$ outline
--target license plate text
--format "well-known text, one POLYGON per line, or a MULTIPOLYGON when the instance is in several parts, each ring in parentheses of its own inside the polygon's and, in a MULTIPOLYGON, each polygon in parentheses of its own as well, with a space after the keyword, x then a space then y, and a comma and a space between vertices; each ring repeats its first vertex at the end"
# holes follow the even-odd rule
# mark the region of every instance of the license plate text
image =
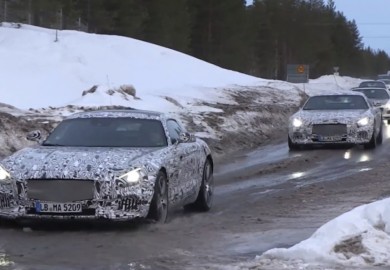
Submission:
POLYGON ((41 213, 78 213, 82 212, 82 207, 81 203, 61 203, 41 202, 35 202, 35 206, 36 212, 41 213))

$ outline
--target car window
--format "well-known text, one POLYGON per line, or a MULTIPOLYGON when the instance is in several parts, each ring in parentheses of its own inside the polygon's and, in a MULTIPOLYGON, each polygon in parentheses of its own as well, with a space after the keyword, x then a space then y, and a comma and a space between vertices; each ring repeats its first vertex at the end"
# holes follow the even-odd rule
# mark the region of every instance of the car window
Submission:
POLYGON ((355 89, 354 91, 360 92, 364 94, 367 98, 371 99, 375 99, 388 100, 390 99, 389 93, 384 89, 355 89))
POLYGON ((351 95, 331 95, 327 96, 316 96, 310 97, 304 106, 302 110, 355 110, 368 109, 369 106, 363 96, 351 95))
POLYGON ((379 81, 382 81, 386 84, 390 84, 390 79, 382 79, 379 81))
POLYGON ((179 139, 180 135, 184 130, 183 129, 177 121, 172 119, 169 119, 167 122, 167 126, 169 135, 171 139, 172 143, 174 143, 179 139))
POLYGON ((384 83, 380 81, 368 81, 360 83, 359 87, 373 87, 386 88, 386 87, 385 83, 384 83))
POLYGON ((43 145, 74 146, 99 147, 158 147, 167 146, 167 140, 162 123, 158 120, 146 119, 139 119, 122 117, 116 118, 80 118, 65 120, 58 125, 49 136, 43 145))

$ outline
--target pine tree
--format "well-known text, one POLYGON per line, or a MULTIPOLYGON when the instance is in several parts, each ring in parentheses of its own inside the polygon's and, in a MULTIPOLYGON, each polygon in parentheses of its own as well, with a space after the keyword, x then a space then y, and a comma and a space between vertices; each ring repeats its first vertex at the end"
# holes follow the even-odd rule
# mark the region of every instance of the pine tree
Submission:
POLYGON ((145 23, 145 40, 154 43, 183 52, 189 52, 190 30, 190 16, 187 4, 187 2, 183 0, 144 0, 147 12, 148 12, 148 17, 145 23))
POLYGON ((58 29, 86 29, 79 27, 83 24, 87 25, 88 31, 96 33, 121 35, 140 39, 191 54, 196 57, 223 67, 266 78, 286 79, 286 64, 309 64, 311 78, 333 72, 333 66, 339 66, 342 75, 359 76, 372 76, 390 70, 390 59, 388 54, 382 50, 375 51, 370 48, 365 48, 355 21, 350 21, 340 12, 336 12, 335 0, 254 0, 253 5, 245 6, 246 0, 35 0, 7 0, 8 21, 27 23, 39 26, 58 29))
POLYGON ((214 0, 189 0, 192 17, 191 51, 195 56, 230 69, 243 71, 248 69, 249 65, 248 54, 249 47, 248 30, 248 24, 246 6, 244 0, 226 0, 222 1, 214 0))

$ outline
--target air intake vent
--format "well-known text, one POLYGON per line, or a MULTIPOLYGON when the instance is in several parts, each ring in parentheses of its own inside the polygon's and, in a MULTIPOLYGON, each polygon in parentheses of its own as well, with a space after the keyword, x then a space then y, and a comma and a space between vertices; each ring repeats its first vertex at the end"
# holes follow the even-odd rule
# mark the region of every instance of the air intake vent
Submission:
POLYGON ((32 179, 28 180, 27 187, 27 193, 29 198, 42 201, 59 202, 72 202, 76 201, 89 200, 93 199, 94 195, 94 181, 90 180, 68 180, 60 179, 62 180, 52 179, 32 179))

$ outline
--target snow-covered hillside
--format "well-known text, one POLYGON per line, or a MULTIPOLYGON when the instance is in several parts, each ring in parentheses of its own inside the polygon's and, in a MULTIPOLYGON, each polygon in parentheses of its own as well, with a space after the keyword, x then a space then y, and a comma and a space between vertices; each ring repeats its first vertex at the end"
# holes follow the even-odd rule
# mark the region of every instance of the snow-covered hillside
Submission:
MULTIPOLYGON (((281 81, 267 80, 224 69, 179 52, 148 43, 126 37, 91 34, 75 31, 58 31, 58 41, 55 30, 23 25, 19 28, 9 23, 2 23, 0 30, 0 112, 11 114, 15 117, 4 130, 9 130, 8 134, 19 133, 35 127, 47 130, 65 115, 90 107, 95 108, 101 106, 123 106, 141 109, 155 110, 173 114, 181 119, 188 129, 200 137, 207 139, 213 149, 220 153, 226 152, 228 144, 231 150, 256 146, 273 137, 277 129, 282 137, 287 118, 293 112, 306 96, 343 87, 354 86, 354 79, 338 77, 328 76, 313 80, 307 85, 296 85, 281 81), (1 105, 1 103, 12 105, 20 110, 1 105), (28 122, 15 124, 18 119, 28 122)), ((0 136, 0 153, 6 154, 20 148, 25 143, 22 133, 18 136, 0 136)))
POLYGON ((20 28, 15 28, 5 24, 0 29, 0 56, 1 60, 0 71, 2 80, 1 89, 1 101, 24 109, 32 107, 62 106, 66 104, 75 103, 80 104, 85 102, 91 105, 129 104, 126 100, 114 94, 113 96, 105 95, 105 90, 129 84, 134 86, 140 99, 131 101, 133 106, 143 108, 155 107, 156 101, 163 110, 169 102, 158 97, 171 95, 182 96, 184 103, 186 98, 196 98, 200 95, 206 99, 214 99, 219 96, 208 88, 236 85, 251 85, 263 81, 258 78, 227 70, 175 51, 155 45, 126 37, 90 34, 74 31, 58 31, 58 41, 55 43, 56 35, 55 30, 24 25, 20 28), (81 93, 95 85, 99 86, 103 89, 96 97, 81 99, 81 93), (205 87, 200 94, 199 89, 205 87))

